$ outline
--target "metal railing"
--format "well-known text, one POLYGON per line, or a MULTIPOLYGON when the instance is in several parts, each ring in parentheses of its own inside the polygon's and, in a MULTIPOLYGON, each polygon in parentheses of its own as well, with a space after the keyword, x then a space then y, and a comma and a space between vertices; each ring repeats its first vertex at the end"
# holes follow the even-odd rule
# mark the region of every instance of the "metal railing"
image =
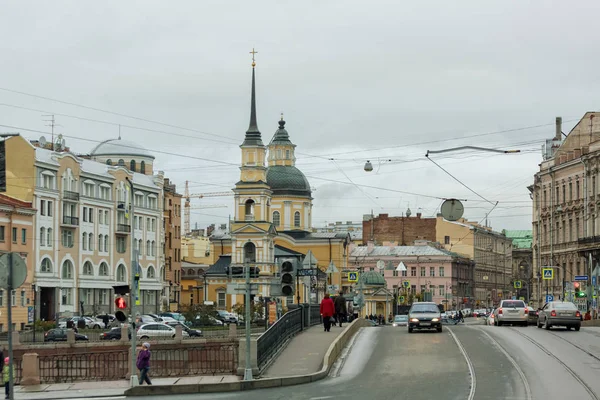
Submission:
POLYGON ((102 352, 95 352, 76 354, 66 354, 45 356, 41 355, 39 357, 40 379, 41 383, 62 383, 80 381, 88 381, 121 380, 126 378, 128 371, 128 350, 118 350, 120 351, 102 352))
POLYGON ((63 225, 79 226, 79 217, 69 216, 64 215, 63 218, 63 225))
POLYGON ((309 313, 310 311, 310 324, 311 326, 318 325, 322 322, 321 320, 320 309, 320 305, 316 304, 312 304, 311 303, 309 313))
POLYGON ((262 370, 271 357, 283 346, 289 338, 302 330, 303 321, 302 308, 297 308, 287 312, 257 339, 257 361, 259 370, 262 370))
POLYGON ((80 197, 80 194, 77 192, 65 190, 63 192, 63 198, 64 200, 79 201, 80 197))
POLYGON ((116 232, 123 233, 130 233, 131 231, 131 225, 118 223, 116 227, 116 232))
POLYGON ((233 341, 227 344, 207 342, 194 347, 181 348, 175 349, 158 349, 152 351, 151 368, 151 375, 157 377, 211 375, 236 374, 238 365, 238 343, 233 341))

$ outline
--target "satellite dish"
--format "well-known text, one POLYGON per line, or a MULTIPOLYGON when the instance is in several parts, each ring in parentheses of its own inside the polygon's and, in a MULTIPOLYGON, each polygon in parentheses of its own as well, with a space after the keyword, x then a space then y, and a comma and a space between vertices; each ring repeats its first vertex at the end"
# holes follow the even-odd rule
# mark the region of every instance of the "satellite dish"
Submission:
POLYGON ((45 147, 47 143, 47 141, 45 137, 43 136, 41 136, 39 140, 40 145, 43 147, 45 147))
POLYGON ((379 270, 383 270, 385 267, 385 262, 383 260, 379 260, 376 265, 379 270))
POLYGON ((464 208, 462 204, 459 200, 455 199, 448 199, 441 205, 441 213, 443 218, 449 221, 457 221, 463 216, 464 212, 464 208))

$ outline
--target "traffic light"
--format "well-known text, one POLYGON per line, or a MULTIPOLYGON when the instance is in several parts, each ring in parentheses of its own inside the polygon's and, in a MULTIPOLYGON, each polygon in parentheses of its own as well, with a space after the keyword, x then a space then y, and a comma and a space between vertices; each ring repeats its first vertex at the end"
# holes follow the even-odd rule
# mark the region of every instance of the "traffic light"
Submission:
POLYGON ((124 311, 127 307, 127 303, 124 297, 117 297, 115 300, 115 306, 116 308, 115 317, 118 321, 123 322, 127 321, 127 316, 124 311))
MULTIPOLYGON (((228 266, 226 267, 225 268, 225 272, 228 276, 229 275, 241 278, 245 278, 245 273, 244 266, 228 266)), ((255 267, 250 267, 250 277, 253 278, 258 278, 260 273, 260 269, 261 268, 253 266, 255 267)))
POLYGON ((584 291, 580 282, 574 282, 573 285, 576 299, 577 298, 582 298, 587 297, 587 295, 585 291, 584 291))
POLYGON ((282 260, 280 263, 280 274, 281 292, 283 296, 290 296, 294 295, 295 290, 294 286, 295 268, 295 261, 287 259, 289 260, 282 260))

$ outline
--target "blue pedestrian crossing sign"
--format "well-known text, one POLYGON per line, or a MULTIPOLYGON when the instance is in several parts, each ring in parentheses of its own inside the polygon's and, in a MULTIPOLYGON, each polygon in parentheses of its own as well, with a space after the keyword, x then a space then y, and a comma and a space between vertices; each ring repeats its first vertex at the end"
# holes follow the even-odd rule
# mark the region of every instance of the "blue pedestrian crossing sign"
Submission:
POLYGON ((358 272, 349 272, 348 275, 348 281, 351 282, 358 282, 358 272))
POLYGON ((406 288, 410 287, 410 282, 408 281, 403 281, 403 286, 406 288))
POLYGON ((550 280, 554 278, 554 269, 552 268, 542 268, 542 276, 544 280, 550 280))
POLYGON ((514 288, 518 289, 522 288, 522 281, 514 281, 514 288))
POLYGON ((552 295, 546 295, 546 301, 547 303, 550 302, 554 301, 554 296, 552 295))

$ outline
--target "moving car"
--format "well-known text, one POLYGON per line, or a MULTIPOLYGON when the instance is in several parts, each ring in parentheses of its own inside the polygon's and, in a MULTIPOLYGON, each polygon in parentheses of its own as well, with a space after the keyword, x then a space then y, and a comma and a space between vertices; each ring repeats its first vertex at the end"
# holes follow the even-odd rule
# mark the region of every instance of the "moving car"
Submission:
POLYGON ((406 315, 396 315, 393 320, 392 325, 394 327, 403 326, 407 326, 408 322, 408 316, 406 315))
POLYGON ((183 323, 178 321, 172 322, 167 321, 167 325, 168 325, 174 328, 177 326, 181 326, 182 328, 182 332, 186 333, 191 337, 201 337, 203 333, 199 330, 189 328, 188 326, 183 323))
POLYGON ((499 307, 494 312, 494 325, 499 326, 506 324, 528 326, 529 315, 529 311, 524 301, 520 300, 501 300, 499 307))
POLYGON ((528 306, 529 315, 528 322, 531 325, 536 325, 538 321, 538 311, 533 308, 534 307, 528 306))
MULTIPOLYGON (((44 335, 44 341, 46 342, 67 341, 67 331, 70 329, 62 328, 57 328, 47 331, 44 335)), ((75 339, 77 341, 88 341, 88 337, 85 335, 77 333, 74 333, 75 339)))
POLYGON ((538 329, 543 327, 548 330, 553 326, 566 326, 569 331, 572 328, 579 332, 581 325, 581 313, 575 305, 571 302, 564 302, 550 302, 544 305, 544 306, 539 312, 537 323, 538 329))
MULTIPOLYGON (((107 332, 102 333, 99 338, 101 340, 121 340, 122 336, 122 331, 121 327, 113 327, 107 332)), ((128 336, 130 340, 131 338, 131 329, 129 329, 129 333, 128 336)))
POLYGON ((409 319, 408 326, 408 332, 412 333, 414 329, 436 329, 438 332, 442 332, 441 314, 437 305, 432 302, 418 302, 413 304, 409 311, 408 318, 409 319))

